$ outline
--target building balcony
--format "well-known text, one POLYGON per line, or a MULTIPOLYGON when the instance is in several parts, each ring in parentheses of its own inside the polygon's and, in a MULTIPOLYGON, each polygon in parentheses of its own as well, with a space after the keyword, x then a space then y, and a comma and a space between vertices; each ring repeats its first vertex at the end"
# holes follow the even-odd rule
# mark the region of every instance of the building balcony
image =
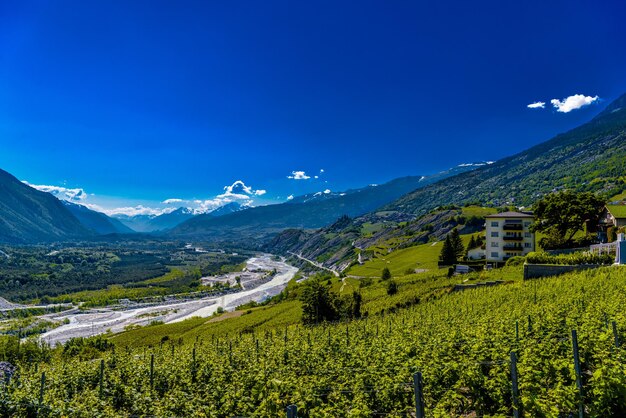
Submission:
POLYGON ((503 247, 504 251, 517 252, 521 252, 525 249, 521 246, 513 245, 506 245, 503 247))
POLYGON ((519 223, 520 224, 514 223, 510 223, 508 224, 504 224, 502 228, 503 230, 508 231, 522 231, 523 229, 523 224, 519 223))
POLYGON ((523 241, 523 236, 506 235, 502 237, 504 241, 523 241))

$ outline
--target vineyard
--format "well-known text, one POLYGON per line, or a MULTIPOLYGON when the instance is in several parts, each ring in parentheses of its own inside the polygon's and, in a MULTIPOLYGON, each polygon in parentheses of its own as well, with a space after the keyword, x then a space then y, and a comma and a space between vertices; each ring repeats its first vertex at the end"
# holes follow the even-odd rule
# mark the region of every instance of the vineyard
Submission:
POLYGON ((149 348, 110 347, 107 343, 87 356, 55 351, 48 362, 21 361, 0 391, 0 416, 137 416, 284 417, 288 406, 296 404, 298 417, 403 417, 416 415, 415 372, 422 374, 423 409, 426 417, 483 416, 569 417, 582 415, 592 417, 626 416, 626 352, 621 344, 626 335, 626 270, 614 266, 552 278, 449 293, 391 314, 371 316, 352 322, 310 327, 292 326, 226 335, 208 335, 184 342, 171 338, 149 348), (578 351, 573 348, 572 330, 576 330, 578 351), (517 359, 513 374, 511 359, 517 359))

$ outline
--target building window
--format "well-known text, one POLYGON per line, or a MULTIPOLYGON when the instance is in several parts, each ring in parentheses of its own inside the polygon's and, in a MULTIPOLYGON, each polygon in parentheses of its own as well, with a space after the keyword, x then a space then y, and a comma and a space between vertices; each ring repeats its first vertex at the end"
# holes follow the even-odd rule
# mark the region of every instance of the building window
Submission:
POLYGON ((497 247, 499 246, 498 242, 491 242, 491 247, 497 247))
POLYGON ((525 232, 524 235, 526 238, 531 238, 531 233, 529 232, 525 232))
POLYGON ((524 243, 524 247, 527 248, 531 248, 531 243, 524 243))
POLYGON ((524 227, 527 228, 530 226, 530 222, 524 222, 524 227))
POLYGON ((491 233, 491 237, 495 238, 499 237, 499 232, 497 231, 492 231, 491 233))
POLYGON ((499 257, 499 253, 497 252, 491 252, 491 257, 493 258, 497 258, 499 257))
POLYGON ((492 221, 491 223, 491 227, 498 227, 499 225, 500 224, 496 221, 492 221))

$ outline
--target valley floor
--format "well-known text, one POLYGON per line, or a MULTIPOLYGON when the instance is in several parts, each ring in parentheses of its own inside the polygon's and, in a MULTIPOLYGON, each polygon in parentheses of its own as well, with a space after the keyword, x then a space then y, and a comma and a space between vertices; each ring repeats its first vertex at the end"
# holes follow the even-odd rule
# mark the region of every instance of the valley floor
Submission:
POLYGON ((156 321, 164 323, 173 323, 196 317, 208 317, 214 314, 220 307, 226 311, 232 311, 239 305, 254 301, 261 301, 280 293, 286 285, 296 274, 297 268, 276 260, 270 254, 265 254, 251 258, 246 262, 246 270, 251 271, 276 271, 269 281, 264 282, 258 279, 244 283, 244 290, 219 296, 185 301, 174 300, 148 306, 136 305, 126 308, 120 306, 107 308, 91 309, 83 312, 77 308, 70 311, 46 315, 46 319, 69 322, 41 335, 40 339, 52 345, 64 342, 75 337, 84 337, 111 332, 120 332, 134 326, 144 326, 156 321))

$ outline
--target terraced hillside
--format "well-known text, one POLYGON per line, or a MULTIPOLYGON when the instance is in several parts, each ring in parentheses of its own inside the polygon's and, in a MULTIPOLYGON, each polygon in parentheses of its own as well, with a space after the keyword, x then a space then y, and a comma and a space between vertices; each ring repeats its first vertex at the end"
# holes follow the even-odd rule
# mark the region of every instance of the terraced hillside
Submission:
POLYGON ((39 416, 75 415, 236 416, 274 417, 283 415, 288 404, 296 404, 301 417, 337 416, 364 417, 383 415, 393 417, 411 416, 415 409, 413 374, 422 372, 424 406, 427 416, 513 416, 514 404, 528 416, 568 416, 581 408, 588 417, 624 416, 625 410, 626 373, 624 345, 626 316, 622 308, 626 302, 626 270, 610 267, 538 281, 517 281, 510 284, 440 295, 387 315, 372 315, 357 321, 308 327, 274 325, 257 332, 244 327, 238 333, 233 325, 255 313, 221 322, 221 332, 199 334, 197 340, 164 338, 151 347, 135 349, 112 348, 103 343, 79 355, 58 354, 38 365, 25 361, 19 364, 19 383, 13 379, 2 396, 0 407, 2 415, 24 415, 39 409, 39 416), (517 355, 518 397, 512 399, 511 352, 517 355), (572 329, 577 331, 580 368, 577 374, 572 352, 572 329), (41 392, 42 372, 46 382, 41 392))

